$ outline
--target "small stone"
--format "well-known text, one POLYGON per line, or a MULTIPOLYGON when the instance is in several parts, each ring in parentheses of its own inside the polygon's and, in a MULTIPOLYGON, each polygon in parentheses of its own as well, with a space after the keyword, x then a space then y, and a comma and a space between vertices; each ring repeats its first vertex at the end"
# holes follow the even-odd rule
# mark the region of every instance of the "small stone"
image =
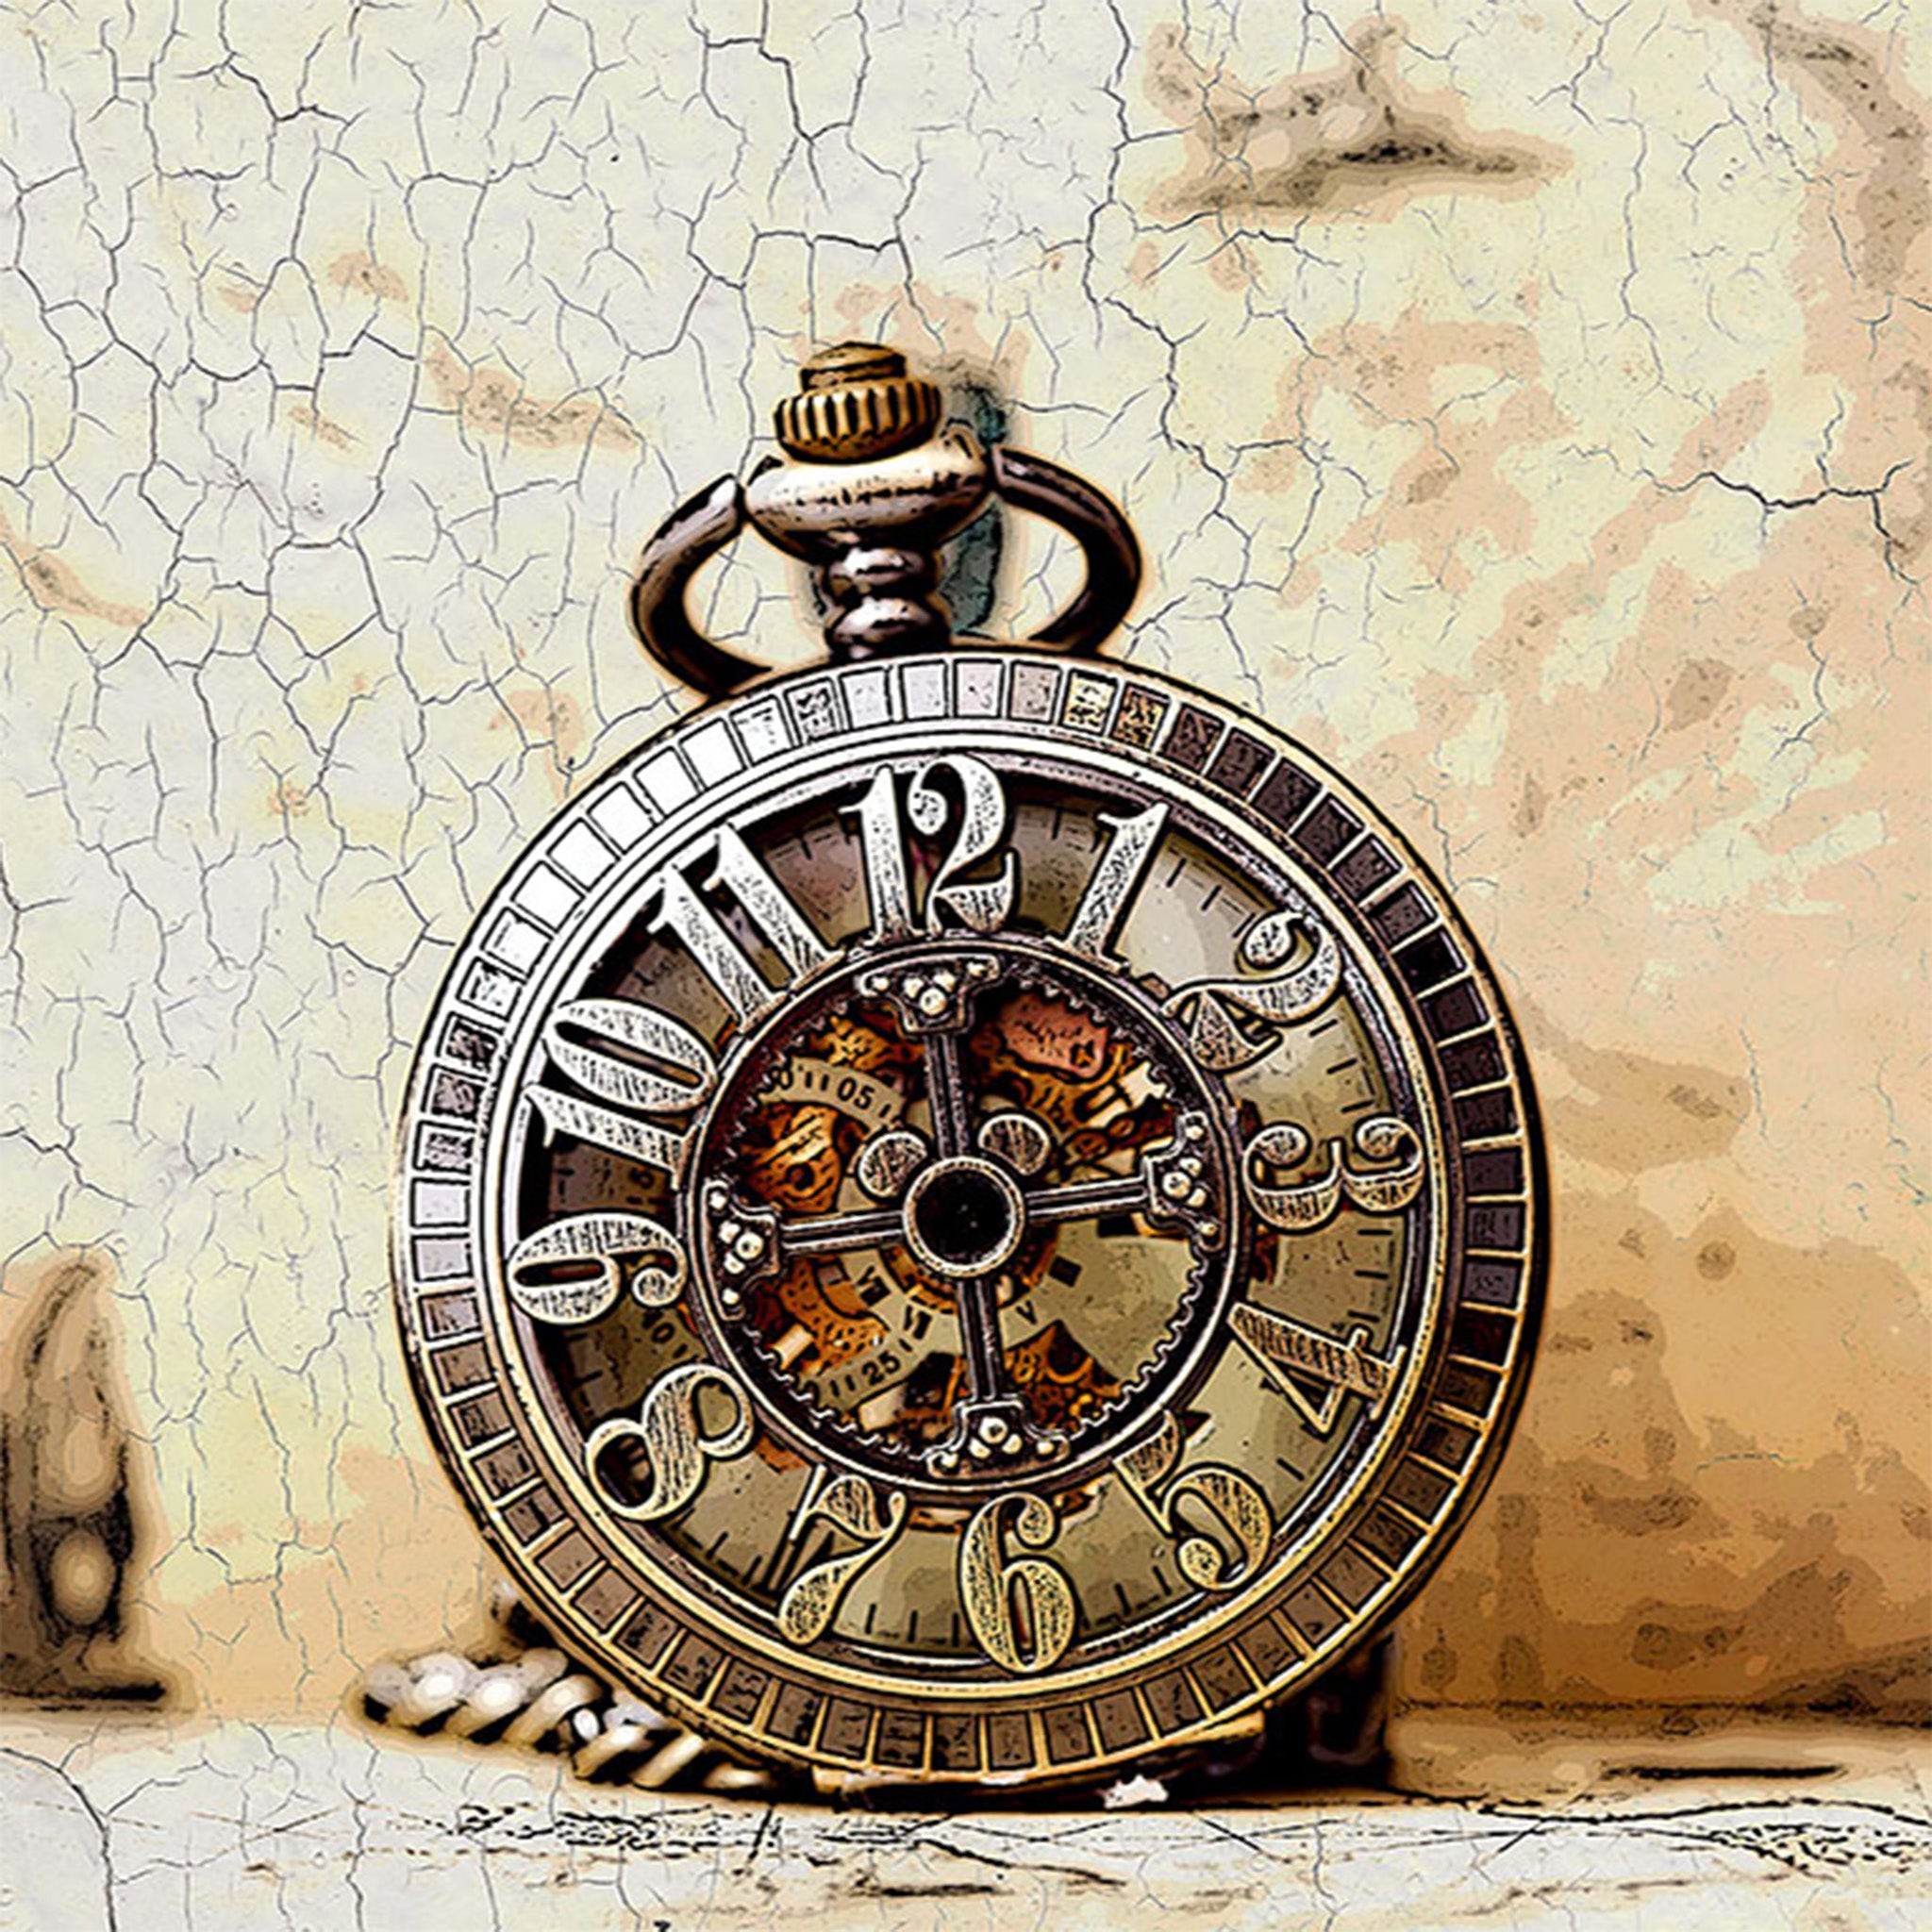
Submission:
POLYGON ((1161 1781, 1137 1774, 1118 1781, 1104 1791, 1102 1800, 1104 1808, 1110 1810, 1135 1809, 1165 1805, 1169 1798, 1167 1788, 1161 1781))

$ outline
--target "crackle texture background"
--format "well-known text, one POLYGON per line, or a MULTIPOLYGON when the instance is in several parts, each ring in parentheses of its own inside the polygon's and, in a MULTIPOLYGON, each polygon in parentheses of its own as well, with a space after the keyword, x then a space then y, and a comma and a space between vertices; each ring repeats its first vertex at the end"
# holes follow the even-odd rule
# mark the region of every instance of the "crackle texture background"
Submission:
MULTIPOLYGON (((413 1037, 449 952, 491 882, 561 798, 681 706, 629 643, 622 605, 638 545, 674 501, 754 457, 802 351, 850 335, 890 339, 1013 413, 1013 437, 1114 490, 1146 542, 1150 579, 1122 650, 1258 708, 1365 785, 1458 893, 1524 1022, 1554 1146, 1558 1251, 1545 1352, 1518 1439, 1488 1505, 1407 1623, 1405 1691, 1439 1704, 1799 1706, 1922 1716, 1927 1623, 1926 1017, 1932 18, 1889 0, 1639 0, 1317 12, 1293 6, 794 0, 782 7, 74 5, 0 12, 0 1322, 16 1340, 56 1294, 78 1308, 70 1367, 136 1431, 133 1646, 197 1702, 234 1713, 332 1709, 362 1663, 470 1616, 479 1558, 408 1405, 385 1285, 385 1160, 413 1037)), ((712 622, 724 632, 795 636, 794 588, 749 558, 714 575, 712 622)), ((1016 537, 1005 608, 1017 625, 1066 586, 1064 562, 1016 537)), ((76 1450, 61 1466, 79 1513, 112 1484, 76 1450)))

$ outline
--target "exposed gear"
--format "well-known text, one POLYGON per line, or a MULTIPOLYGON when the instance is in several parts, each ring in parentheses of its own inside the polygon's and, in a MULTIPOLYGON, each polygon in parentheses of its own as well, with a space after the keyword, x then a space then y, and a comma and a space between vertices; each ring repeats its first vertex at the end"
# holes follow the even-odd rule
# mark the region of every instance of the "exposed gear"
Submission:
POLYGON ((960 1300, 988 1280, 992 1321, 1025 1324, 997 1341, 1001 1426, 982 1425, 978 1458, 1074 1456, 1141 1397, 1193 1323, 1223 1241, 1228 1177, 1217 1172, 1207 1111, 1216 1101, 1157 1017, 1039 944, 998 944, 964 935, 907 949, 905 963, 877 961, 822 991, 758 1041, 717 1112, 727 1124, 708 1165, 711 1248, 728 1270, 735 1255, 723 1228, 777 1227, 777 1258, 754 1279, 741 1267, 719 1294, 734 1342, 778 1408, 903 1474, 954 1473, 940 1455, 975 1385, 960 1300), (1112 1307, 1104 1342, 1074 1302, 1082 1268, 1068 1244, 1129 1236, 1147 1243, 1163 1281, 1124 1320, 1112 1307), (942 1154, 941 1055, 956 1067, 966 1148, 942 1154), (897 976, 960 984, 963 993, 941 1017, 896 983, 897 976), (1177 1214, 1173 1176, 1188 1174, 1177 1214))

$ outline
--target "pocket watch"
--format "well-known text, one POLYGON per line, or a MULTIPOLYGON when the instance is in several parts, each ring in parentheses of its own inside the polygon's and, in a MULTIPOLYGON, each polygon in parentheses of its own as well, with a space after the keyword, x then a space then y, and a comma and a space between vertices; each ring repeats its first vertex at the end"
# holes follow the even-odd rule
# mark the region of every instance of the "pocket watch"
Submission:
POLYGON ((1446 892, 1370 802, 1267 722, 1174 678, 1096 657, 1138 587, 1138 546, 1108 499, 1054 464, 941 425, 941 392, 888 349, 850 343, 814 358, 775 418, 786 458, 712 486, 671 517, 645 550, 631 606, 643 647, 708 700, 573 798, 516 863, 464 940, 426 1024, 401 1122, 393 1252, 401 1330, 426 1427, 480 1528, 539 1614, 581 1661, 739 1753, 853 1780, 1068 1784, 1198 1749, 1319 1674, 1382 1627, 1439 1559, 1492 1474, 1525 1385, 1541 1305, 1547 1224, 1544 1165, 1523 1052, 1491 974, 1446 892), (997 498, 1074 538, 1086 575, 1075 601, 1024 644, 951 635, 936 554, 997 498), (747 526, 810 569, 825 621, 826 661, 774 675, 702 634, 685 605, 693 573, 747 526))

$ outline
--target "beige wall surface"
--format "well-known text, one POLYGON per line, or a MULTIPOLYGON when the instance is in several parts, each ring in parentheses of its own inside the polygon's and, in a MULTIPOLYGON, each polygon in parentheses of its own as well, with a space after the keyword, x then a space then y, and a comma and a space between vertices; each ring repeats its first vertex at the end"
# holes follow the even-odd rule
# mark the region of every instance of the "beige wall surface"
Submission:
MULTIPOLYGON (((1641 0, 1326 12, 1275 4, 703 5, 75 5, 0 19, 0 1222, 8 1413, 39 1412, 40 1482, 78 1521, 115 1487, 108 1407, 134 1429, 136 1649, 195 1699, 235 1711, 331 1707, 364 1662, 468 1614, 480 1559, 409 1407, 385 1284, 386 1152, 414 1036, 454 942, 503 866, 561 800, 681 707, 627 640, 623 600, 639 544, 675 501, 754 458, 803 350, 847 335, 888 339, 1012 408, 1014 437, 1117 492, 1144 538, 1150 579, 1120 650, 1262 710, 1366 787, 1458 894, 1525 1024, 1555 1159, 1557 1253, 1545 1349, 1518 1439, 1488 1504, 1407 1623, 1406 1688, 1441 1703, 1797 1705, 1923 1714, 1928 1574, 1924 977, 1932 394, 1932 17, 1890 0, 1641 0)), ((716 575, 713 624, 768 639, 801 636, 784 575, 747 557, 716 575)), ((1008 622, 1043 610, 1066 569, 1036 546, 1009 573, 1008 622)))

